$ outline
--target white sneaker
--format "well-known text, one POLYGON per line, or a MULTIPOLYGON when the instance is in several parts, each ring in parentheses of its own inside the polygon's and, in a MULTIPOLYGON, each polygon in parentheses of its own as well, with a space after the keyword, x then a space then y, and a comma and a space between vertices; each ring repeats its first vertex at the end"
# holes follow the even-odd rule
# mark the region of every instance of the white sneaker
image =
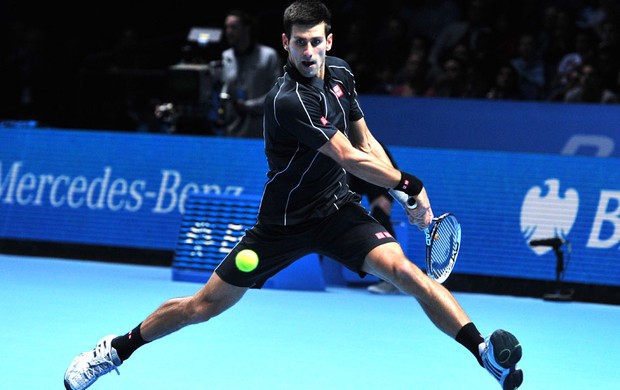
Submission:
POLYGON ((394 294, 400 294, 400 290, 397 287, 386 281, 382 281, 378 283, 367 287, 367 291, 368 291, 375 294, 387 295, 394 294))
POLYGON ((491 375, 496 378, 504 390, 515 390, 523 383, 523 372, 517 365, 522 355, 522 348, 516 337, 509 332, 500 329, 493 332, 490 336, 486 337, 484 341, 479 348, 484 366, 491 375))
POLYGON ((115 349, 111 345, 111 341, 117 336, 113 335, 109 335, 100 340, 94 349, 90 351, 82 353, 76 357, 74 359, 65 373, 64 380, 65 389, 70 390, 83 390, 89 387, 101 376, 114 370, 119 374, 118 368, 122 363, 115 349))

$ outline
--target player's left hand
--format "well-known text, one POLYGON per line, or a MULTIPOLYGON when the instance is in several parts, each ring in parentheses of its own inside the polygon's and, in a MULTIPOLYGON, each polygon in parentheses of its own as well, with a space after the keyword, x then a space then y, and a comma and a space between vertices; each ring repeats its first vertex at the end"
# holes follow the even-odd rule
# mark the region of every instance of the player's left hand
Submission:
POLYGON ((421 231, 428 227, 431 223, 434 217, 433 213, 428 196, 424 187, 421 192, 414 197, 416 201, 417 206, 413 209, 407 209, 408 220, 411 224, 416 225, 421 231))

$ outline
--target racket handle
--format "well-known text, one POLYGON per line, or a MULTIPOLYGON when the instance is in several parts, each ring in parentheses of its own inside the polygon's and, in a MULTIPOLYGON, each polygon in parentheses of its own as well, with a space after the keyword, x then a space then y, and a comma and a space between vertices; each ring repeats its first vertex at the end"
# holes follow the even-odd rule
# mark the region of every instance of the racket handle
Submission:
POLYGON ((388 190, 388 191, 392 197, 400 203, 403 208, 410 209, 414 209, 417 207, 417 203, 415 199, 411 197, 404 192, 399 190, 391 189, 388 190))

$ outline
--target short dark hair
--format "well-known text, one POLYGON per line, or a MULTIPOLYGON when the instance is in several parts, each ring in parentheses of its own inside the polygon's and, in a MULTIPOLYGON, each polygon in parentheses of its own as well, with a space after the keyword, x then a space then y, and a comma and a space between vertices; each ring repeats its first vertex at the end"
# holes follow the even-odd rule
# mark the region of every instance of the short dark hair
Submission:
POLYGON ((226 16, 234 16, 239 18, 240 22, 244 25, 249 27, 253 34, 257 28, 258 23, 256 18, 252 15, 243 9, 236 8, 229 10, 226 14, 226 16))
POLYGON ((326 26, 326 36, 330 33, 331 27, 331 12, 325 4, 316 0, 297 0, 288 6, 284 12, 283 21, 284 32, 289 39, 291 35, 293 25, 314 26, 324 22, 326 26))

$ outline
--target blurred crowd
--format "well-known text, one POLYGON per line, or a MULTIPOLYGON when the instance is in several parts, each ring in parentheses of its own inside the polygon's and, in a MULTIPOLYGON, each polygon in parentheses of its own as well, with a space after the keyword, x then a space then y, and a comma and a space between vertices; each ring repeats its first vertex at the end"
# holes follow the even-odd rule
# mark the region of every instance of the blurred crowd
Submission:
MULTIPOLYGON (((598 103, 618 103, 620 94, 620 0, 386 0, 379 2, 347 0, 326 1, 334 11, 334 44, 331 54, 347 59, 356 74, 358 93, 400 96, 598 103)), ((208 15, 184 10, 166 10, 166 19, 126 17, 116 24, 122 13, 108 11, 96 24, 92 19, 70 27, 51 18, 28 22, 23 18, 2 20, 0 71, 0 120, 33 119, 52 126, 135 130, 150 118, 161 93, 162 70, 188 58, 185 42, 189 27, 203 25, 222 26, 224 9, 208 15), (138 19, 142 25, 131 24, 138 19)), ((259 42, 273 47, 284 57, 280 46, 281 12, 287 1, 249 9, 261 20, 259 42)), ((205 55, 216 57, 227 47, 223 43, 205 55)))
POLYGON ((614 0, 434 0, 400 1, 381 1, 381 10, 362 2, 344 2, 339 12, 348 16, 347 31, 338 31, 341 41, 334 44, 342 56, 350 62, 356 74, 359 93, 384 94, 406 96, 602 103, 617 103, 620 92, 620 1, 614 0), (377 30, 368 29, 373 25, 377 26, 377 30))

